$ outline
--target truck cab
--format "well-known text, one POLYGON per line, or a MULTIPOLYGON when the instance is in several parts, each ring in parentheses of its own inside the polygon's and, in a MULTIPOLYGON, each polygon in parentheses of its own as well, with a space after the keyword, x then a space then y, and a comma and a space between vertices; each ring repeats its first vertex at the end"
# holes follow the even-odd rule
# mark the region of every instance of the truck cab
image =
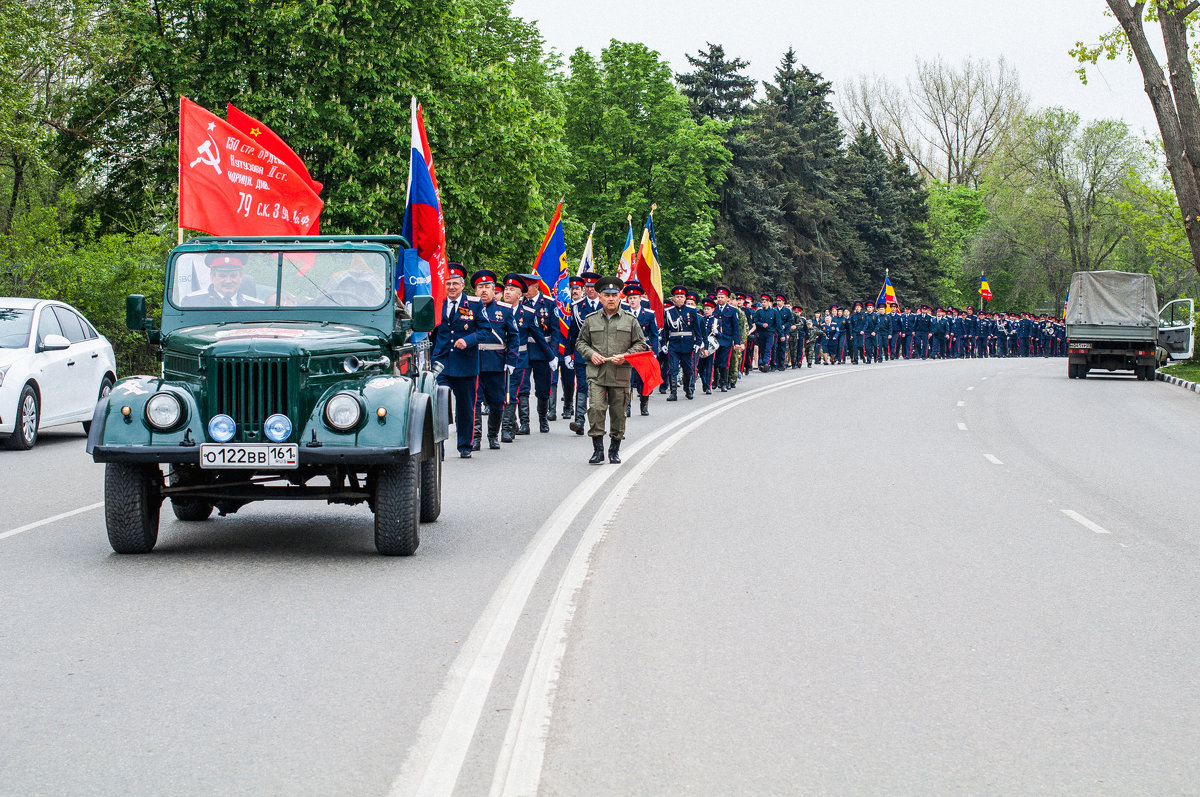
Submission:
POLYGON ((146 318, 144 296, 127 298, 127 327, 146 330, 163 363, 160 375, 123 378, 96 407, 86 450, 105 466, 105 516, 110 545, 119 553, 148 553, 157 542, 160 505, 167 499, 180 521, 205 522, 216 509, 223 516, 257 500, 319 500, 342 504, 367 503, 375 514, 375 546, 384 555, 412 555, 419 545, 419 523, 433 521, 440 514, 442 457, 450 419, 448 389, 436 386, 436 370, 429 368, 428 341, 414 342, 414 333, 432 331, 435 313, 431 297, 416 297, 410 310, 396 301, 393 285, 405 259, 417 256, 405 239, 397 236, 315 236, 286 238, 197 238, 174 249, 168 259, 160 329, 146 318))

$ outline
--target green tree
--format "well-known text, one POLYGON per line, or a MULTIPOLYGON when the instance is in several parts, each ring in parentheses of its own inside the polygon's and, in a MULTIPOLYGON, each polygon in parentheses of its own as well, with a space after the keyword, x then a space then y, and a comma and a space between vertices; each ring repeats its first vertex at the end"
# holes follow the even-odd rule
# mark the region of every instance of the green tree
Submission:
POLYGON ((597 224, 595 256, 598 268, 611 272, 627 235, 627 216, 633 215, 635 227, 645 219, 651 204, 659 204, 654 220, 658 250, 664 273, 664 286, 677 280, 695 284, 714 279, 718 274, 713 243, 715 186, 721 185, 729 162, 720 124, 707 119, 697 123, 688 111, 687 100, 674 85, 669 65, 643 44, 613 41, 603 50, 598 60, 580 47, 570 58, 571 73, 565 84, 566 108, 565 141, 568 151, 569 207, 573 218, 597 224))
POLYGON ((1117 28, 1102 36, 1097 44, 1089 45, 1079 42, 1070 52, 1080 63, 1079 75, 1086 84, 1086 66, 1097 62, 1101 55, 1112 61, 1120 55, 1137 62, 1161 133, 1167 168, 1181 212, 1181 218, 1191 251, 1194 268, 1200 273, 1200 167, 1200 111, 1189 39, 1200 24, 1200 3, 1195 0, 1106 0, 1110 10, 1119 23, 1117 28), (1145 29, 1145 22, 1158 22, 1168 63, 1165 71, 1149 43, 1145 29))
POLYGON ((423 101, 447 221, 450 256, 469 264, 523 264, 535 251, 546 206, 562 192, 561 101, 555 62, 544 55, 537 28, 510 15, 509 0, 467 0, 457 3, 354 0, 336 5, 320 0, 248 5, 211 0, 157 0, 148 12, 141 2, 114 0, 104 23, 124 35, 124 44, 76 107, 64 145, 74 177, 95 176, 97 188, 84 210, 98 214, 105 229, 171 227, 175 201, 178 96, 182 94, 220 113, 228 100, 270 125, 293 146, 325 188, 322 232, 399 232, 403 213, 410 146, 409 99, 414 95, 423 101))

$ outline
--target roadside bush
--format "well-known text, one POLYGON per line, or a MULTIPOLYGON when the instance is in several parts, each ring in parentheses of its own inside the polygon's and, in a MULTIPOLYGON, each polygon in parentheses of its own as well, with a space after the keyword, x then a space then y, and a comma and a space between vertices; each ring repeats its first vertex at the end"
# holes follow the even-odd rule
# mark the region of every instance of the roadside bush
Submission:
POLYGON ((64 233, 63 218, 70 208, 44 207, 30 212, 15 220, 10 233, 0 237, 0 295, 61 300, 79 309, 114 346, 119 376, 140 373, 158 373, 159 367, 144 335, 125 329, 125 296, 133 292, 146 295, 148 313, 158 317, 162 298, 166 255, 171 245, 170 238, 149 233, 96 235, 90 224, 79 234, 64 233))

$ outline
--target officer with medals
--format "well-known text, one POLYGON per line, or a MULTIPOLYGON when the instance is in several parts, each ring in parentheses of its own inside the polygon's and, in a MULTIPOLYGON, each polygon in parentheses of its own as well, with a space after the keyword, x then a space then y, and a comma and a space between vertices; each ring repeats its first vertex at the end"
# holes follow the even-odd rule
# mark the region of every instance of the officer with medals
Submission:
POLYGON ((593 453, 588 463, 597 465, 604 460, 603 437, 605 433, 605 418, 608 417, 610 443, 608 451, 609 463, 620 464, 619 449, 624 436, 626 419, 623 411, 629 400, 631 365, 624 359, 628 355, 648 350, 640 324, 632 315, 620 308, 622 281, 613 275, 598 279, 597 287, 602 294, 602 310, 590 315, 583 321, 576 350, 587 360, 586 372, 589 384, 588 433, 593 441, 593 453))
MULTIPOLYGON (((629 312, 638 322, 642 330, 644 338, 650 351, 658 352, 660 345, 659 331, 655 313, 643 300, 646 291, 637 280, 629 280, 624 285, 624 293, 629 304, 629 312)), ((641 377, 635 370, 632 374, 632 387, 639 397, 640 401, 640 414, 647 417, 650 413, 648 408, 649 396, 643 394, 641 377)), ((629 415, 628 405, 625 414, 629 415)))
POLYGON ((442 319, 432 333, 432 359, 444 367, 437 377, 439 384, 448 386, 454 399, 454 416, 457 433, 457 449, 461 458, 470 458, 475 442, 475 416, 479 375, 478 324, 478 301, 463 295, 466 275, 461 264, 452 262, 448 266, 445 284, 446 296, 442 309, 442 319))
POLYGON ((587 406, 587 385, 586 361, 577 351, 578 337, 585 319, 601 307, 600 301, 596 287, 600 275, 594 272, 585 272, 580 275, 583 281, 583 297, 573 304, 569 321, 569 340, 575 344, 569 350, 574 353, 575 399, 573 419, 568 427, 578 435, 583 435, 585 428, 585 413, 587 406))
POLYGON ((529 350, 530 376, 524 385, 522 403, 518 406, 521 434, 529 433, 529 379, 532 380, 537 406, 540 433, 546 433, 550 431, 548 414, 551 408, 550 402, 553 377, 558 365, 559 327, 557 308, 554 300, 542 293, 540 276, 533 274, 523 275, 527 285, 522 303, 526 311, 532 313, 533 323, 529 337, 529 350))
POLYGON ((668 379, 670 394, 666 401, 677 401, 678 375, 681 369, 686 399, 693 399, 692 387, 695 377, 692 364, 693 353, 699 348, 700 321, 695 309, 686 306, 688 290, 683 286, 677 286, 672 289, 672 306, 664 309, 664 322, 661 339, 661 347, 669 355, 668 370, 668 379))
POLYGON ((481 404, 485 403, 489 406, 487 436, 490 449, 500 449, 498 436, 501 431, 503 413, 506 409, 507 379, 514 372, 517 363, 519 339, 512 309, 496 299, 496 274, 490 270, 482 269, 475 272, 471 280, 478 301, 477 340, 479 355, 479 383, 475 415, 474 450, 479 450, 481 435, 481 404))

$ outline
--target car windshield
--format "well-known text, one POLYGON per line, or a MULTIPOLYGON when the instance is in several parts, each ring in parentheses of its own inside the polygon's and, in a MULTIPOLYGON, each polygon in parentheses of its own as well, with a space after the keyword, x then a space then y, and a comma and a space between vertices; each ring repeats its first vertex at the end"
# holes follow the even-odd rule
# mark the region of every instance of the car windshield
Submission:
POLYGON ((33 314, 31 309, 0 308, 0 348, 23 348, 28 344, 33 314))
POLYGON ((244 309, 280 309, 290 307, 336 307, 372 310, 383 305, 389 295, 386 285, 388 259, 380 252, 358 251, 279 252, 275 251, 223 251, 204 253, 184 253, 175 258, 172 275, 171 304, 181 308, 244 309))

